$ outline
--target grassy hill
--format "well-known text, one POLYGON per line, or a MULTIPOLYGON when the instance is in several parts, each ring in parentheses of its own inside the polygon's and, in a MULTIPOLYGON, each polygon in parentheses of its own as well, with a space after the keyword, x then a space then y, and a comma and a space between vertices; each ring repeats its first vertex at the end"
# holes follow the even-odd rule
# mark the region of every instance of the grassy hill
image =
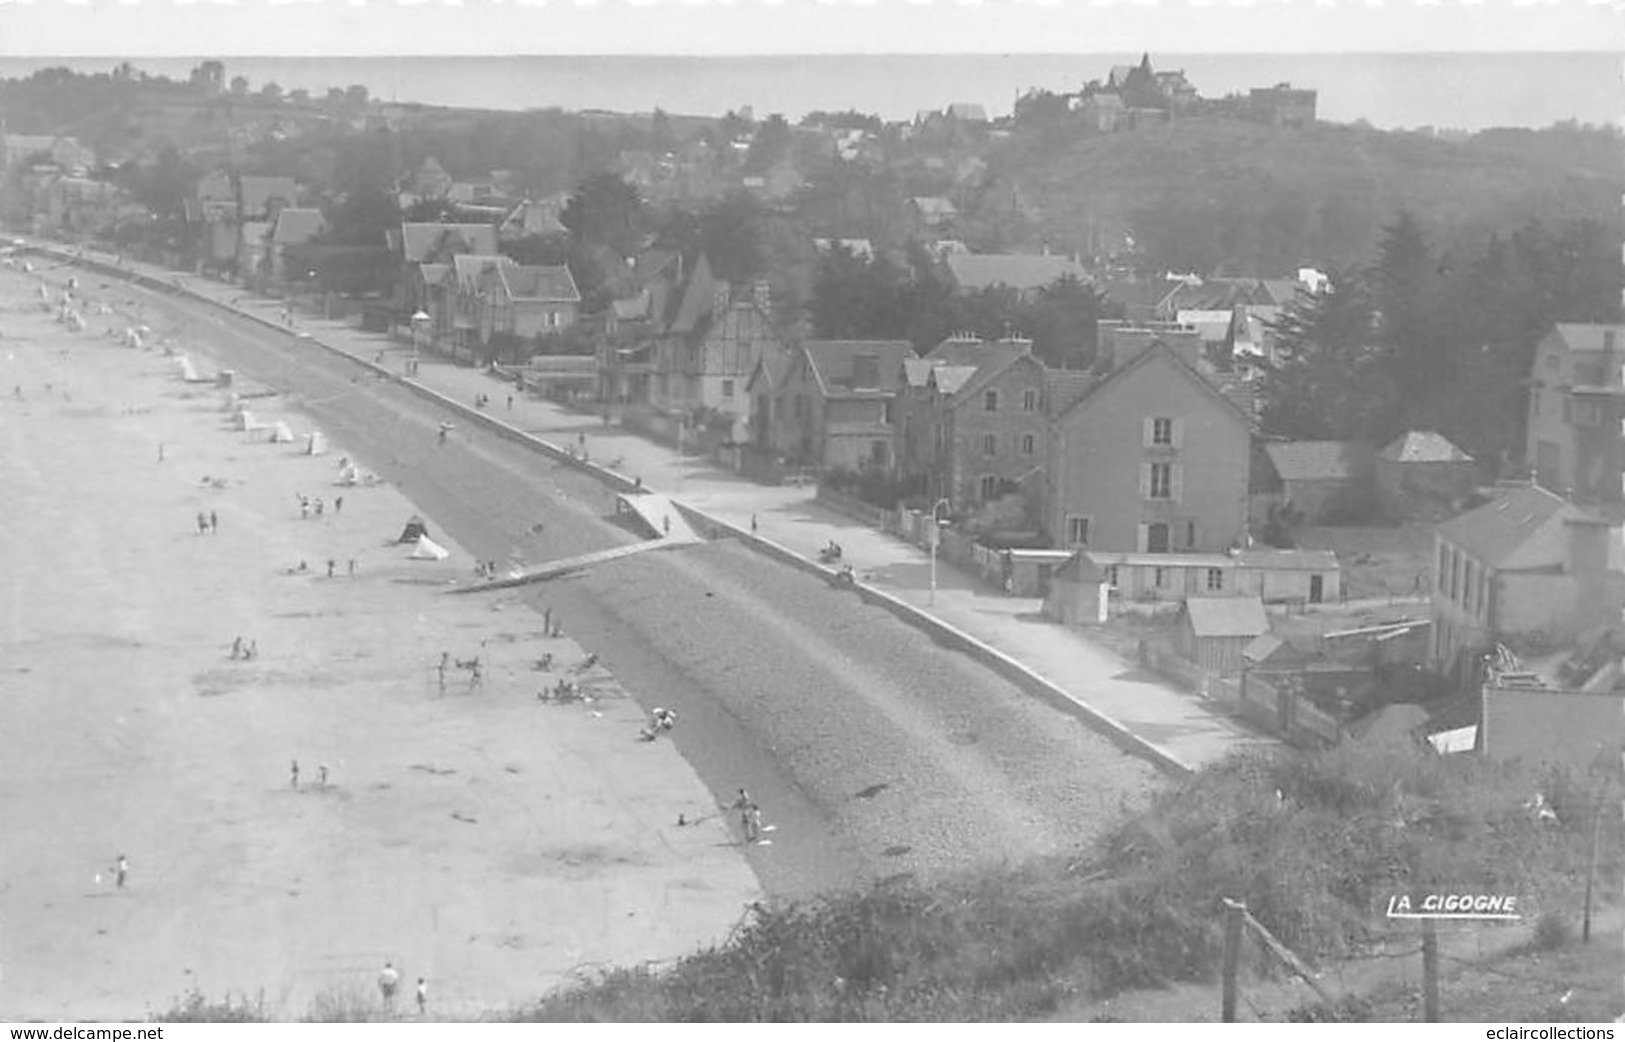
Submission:
POLYGON ((1625 155, 1616 132, 1564 126, 1537 131, 1498 130, 1456 142, 1417 132, 1387 132, 1359 126, 1324 124, 1301 130, 1206 118, 1143 127, 1133 131, 1088 135, 1072 124, 1021 128, 993 148, 991 158, 997 177, 983 197, 1002 201, 1014 186, 1033 210, 1045 236, 1061 249, 1088 250, 1092 232, 1110 239, 1129 231, 1148 254, 1152 267, 1205 271, 1280 272, 1308 262, 1337 267, 1370 261, 1382 226, 1402 207, 1411 208, 1443 244, 1516 226, 1533 217, 1554 225, 1568 219, 1591 218, 1617 226, 1617 199, 1625 184, 1625 155))
POLYGON ((1222 948, 1220 898, 1239 898, 1284 943, 1312 961, 1354 956, 1388 932, 1380 913, 1389 895, 1424 886, 1517 894, 1532 914, 1573 923, 1577 918, 1600 797, 1605 860, 1597 893, 1617 895, 1620 877, 1617 773, 1545 773, 1412 749, 1355 745, 1323 753, 1242 757, 1202 771, 1113 832, 1096 851, 928 884, 885 885, 812 903, 757 909, 726 944, 687 958, 665 973, 625 968, 544 999, 516 1019, 611 1021, 1017 1021, 1047 1017, 1084 999, 1214 977, 1222 948), (1538 790, 1557 810, 1559 821, 1538 821, 1526 805, 1538 790))

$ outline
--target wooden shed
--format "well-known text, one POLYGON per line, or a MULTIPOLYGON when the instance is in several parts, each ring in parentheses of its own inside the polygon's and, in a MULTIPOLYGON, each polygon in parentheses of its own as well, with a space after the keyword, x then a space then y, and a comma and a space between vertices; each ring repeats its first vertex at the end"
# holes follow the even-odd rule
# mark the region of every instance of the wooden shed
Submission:
POLYGON ((1270 630, 1262 600, 1256 597, 1246 598, 1226 597, 1222 598, 1188 598, 1182 611, 1176 637, 1176 646, 1182 655, 1210 673, 1225 676, 1241 673, 1246 648, 1259 636, 1270 630))
POLYGON ((1105 572, 1086 554, 1079 552, 1051 573, 1043 607, 1044 616, 1068 625, 1084 625, 1106 621, 1108 598, 1105 572))

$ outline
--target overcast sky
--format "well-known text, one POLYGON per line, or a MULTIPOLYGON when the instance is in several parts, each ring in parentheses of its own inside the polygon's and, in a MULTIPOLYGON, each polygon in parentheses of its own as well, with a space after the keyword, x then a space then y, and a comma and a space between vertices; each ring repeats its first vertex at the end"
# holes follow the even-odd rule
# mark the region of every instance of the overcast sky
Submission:
POLYGON ((1620 16, 1607 0, 1023 0, 237 0, 0 0, 0 56, 316 56, 460 54, 1100 53, 1145 50, 1176 53, 1240 53, 1488 51, 1620 51, 1625 39, 1620 16))

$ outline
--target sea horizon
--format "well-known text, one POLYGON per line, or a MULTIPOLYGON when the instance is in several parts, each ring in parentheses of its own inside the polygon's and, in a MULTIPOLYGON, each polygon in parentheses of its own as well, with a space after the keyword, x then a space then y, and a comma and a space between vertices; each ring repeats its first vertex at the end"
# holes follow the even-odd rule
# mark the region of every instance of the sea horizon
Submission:
MULTIPOLYGON (((981 104, 991 117, 1006 115, 1027 89, 1074 92, 1089 80, 1104 80, 1112 66, 1139 61, 1139 53, 1050 53, 993 54, 661 55, 509 55, 505 56, 221 57, 228 79, 242 74, 256 91, 267 82, 320 94, 333 87, 363 84, 375 100, 458 108, 518 111, 548 108, 716 116, 748 106, 760 117, 779 112, 794 122, 809 112, 855 110, 897 121, 954 103, 981 104)), ((1473 131, 1494 127, 1542 127, 1565 121, 1619 126, 1625 106, 1617 55, 1603 51, 1338 54, 1151 53, 1156 70, 1180 70, 1205 98, 1285 83, 1318 91, 1319 118, 1335 123, 1366 122, 1389 130, 1425 127, 1473 131)), ((64 67, 87 73, 106 72, 125 61, 143 72, 181 80, 207 56, 138 58, 51 56, 34 58, 0 57, 0 78, 24 77, 41 68, 64 67)))

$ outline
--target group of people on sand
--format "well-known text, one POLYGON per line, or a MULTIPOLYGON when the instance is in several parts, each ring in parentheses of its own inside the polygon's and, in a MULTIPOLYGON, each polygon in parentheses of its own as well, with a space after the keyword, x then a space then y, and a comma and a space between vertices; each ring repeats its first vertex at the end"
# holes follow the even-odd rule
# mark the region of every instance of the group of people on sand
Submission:
POLYGON ((249 640, 245 642, 243 637, 237 636, 232 643, 229 657, 234 660, 240 659, 245 660, 251 660, 257 658, 257 640, 249 640))

